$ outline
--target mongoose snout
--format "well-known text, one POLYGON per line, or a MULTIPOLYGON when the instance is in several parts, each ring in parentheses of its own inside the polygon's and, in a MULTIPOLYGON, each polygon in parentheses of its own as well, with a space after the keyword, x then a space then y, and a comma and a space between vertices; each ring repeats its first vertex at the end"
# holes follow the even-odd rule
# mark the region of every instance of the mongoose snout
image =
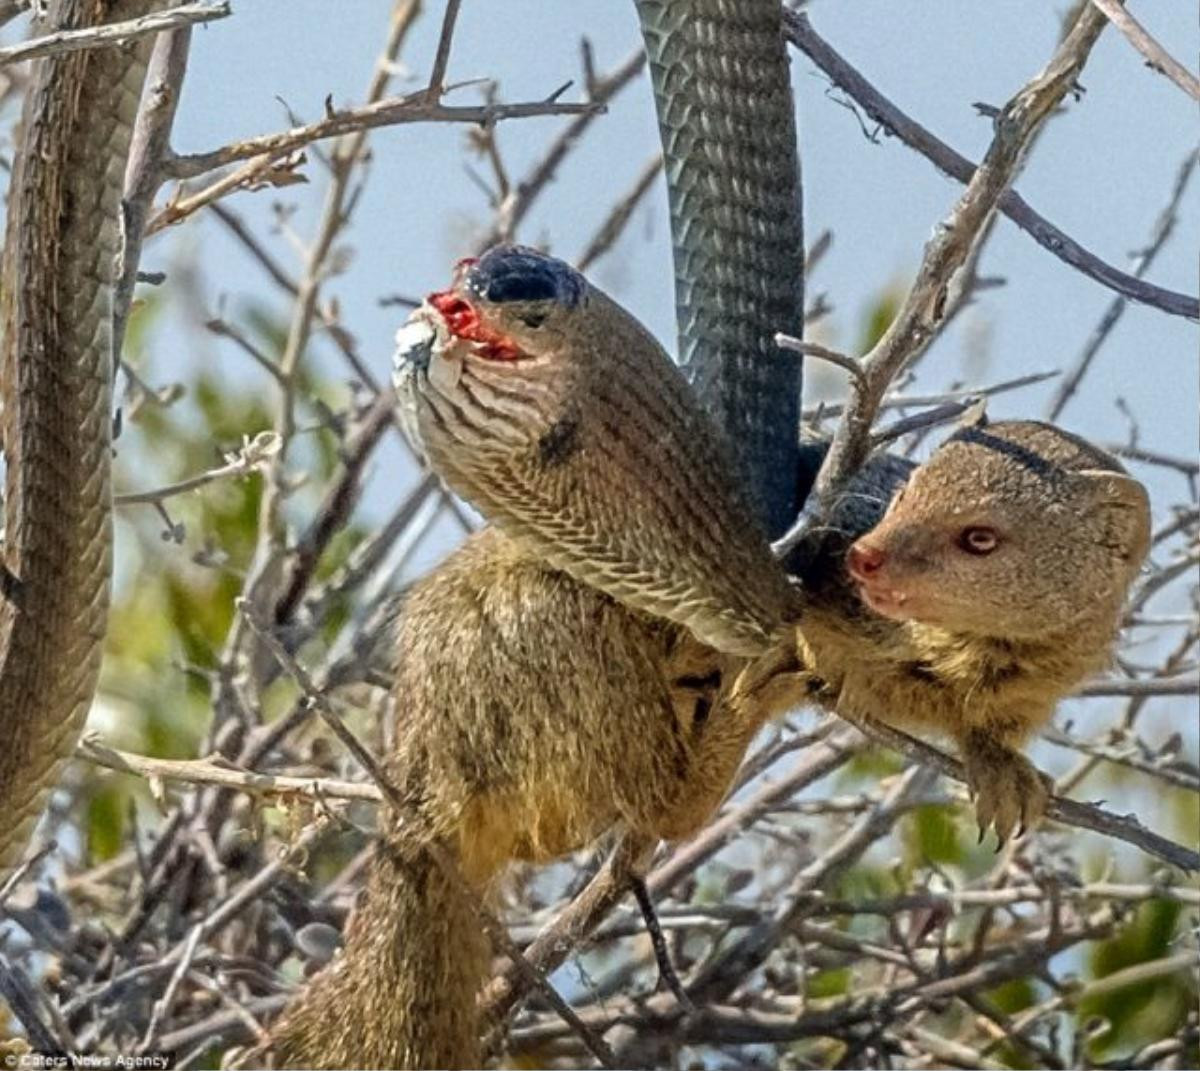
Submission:
POLYGON ((855 581, 860 598, 874 611, 882 616, 901 621, 910 615, 905 611, 909 599, 905 591, 889 582, 888 570, 889 558, 883 549, 865 538, 859 540, 850 547, 846 557, 846 568, 851 578, 855 581))

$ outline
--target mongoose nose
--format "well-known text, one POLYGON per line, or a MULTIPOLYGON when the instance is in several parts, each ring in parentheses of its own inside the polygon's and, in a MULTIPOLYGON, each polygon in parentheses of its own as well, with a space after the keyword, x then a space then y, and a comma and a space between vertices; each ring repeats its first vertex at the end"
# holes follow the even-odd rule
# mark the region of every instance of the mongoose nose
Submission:
POLYGON ((885 555, 883 551, 873 546, 865 545, 860 541, 852 545, 847 555, 847 568, 852 577, 859 580, 865 580, 878 573, 885 561, 885 555))

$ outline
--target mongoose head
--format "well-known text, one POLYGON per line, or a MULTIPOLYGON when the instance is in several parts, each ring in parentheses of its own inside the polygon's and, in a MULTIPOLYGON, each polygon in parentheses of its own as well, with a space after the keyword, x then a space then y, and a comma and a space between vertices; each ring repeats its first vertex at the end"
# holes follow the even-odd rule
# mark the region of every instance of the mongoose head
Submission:
POLYGON ((458 264, 450 288, 431 295, 398 334, 395 380, 403 419, 412 441, 451 488, 547 563, 599 588, 629 606, 687 625, 701 640, 729 653, 754 654, 764 649, 795 603, 788 584, 742 494, 725 441, 674 364, 638 321, 566 264, 532 249, 505 245, 458 264))
POLYGON ((865 603, 884 617, 919 622, 956 632, 1016 639, 1040 639, 1069 629, 1112 628, 1149 546, 1150 525, 1147 492, 1111 456, 1072 434, 1039 422, 1006 422, 960 427, 910 478, 893 500, 881 522, 850 548, 846 565, 865 603))

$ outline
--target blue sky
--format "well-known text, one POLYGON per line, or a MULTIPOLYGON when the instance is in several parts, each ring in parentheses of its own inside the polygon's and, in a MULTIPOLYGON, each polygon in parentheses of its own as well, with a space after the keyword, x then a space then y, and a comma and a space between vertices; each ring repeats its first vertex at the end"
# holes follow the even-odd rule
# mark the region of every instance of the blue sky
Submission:
MULTIPOLYGON (((1145 68, 1124 39, 1108 30, 1083 76, 1086 95, 1050 124, 1017 187, 1037 209, 1103 257, 1120 266, 1146 240, 1181 160, 1196 140, 1195 108, 1177 88, 1145 68)), ((834 346, 853 348, 863 310, 882 287, 908 279, 933 224, 945 215, 960 187, 890 138, 868 142, 855 116, 832 101, 826 81, 805 57, 794 54, 809 237, 831 227, 835 244, 810 282, 810 292, 825 291, 835 309, 817 335, 834 346)), ((978 159, 990 138, 990 124, 971 108, 975 100, 999 105, 1045 62, 1053 48, 1061 11, 1038 0, 987 5, 954 0, 908 4, 815 0, 809 8, 815 27, 894 101, 965 154, 978 159)), ((234 17, 198 30, 177 128, 176 147, 187 152, 288 125, 280 99, 305 118, 318 116, 327 93, 340 105, 360 100, 390 10, 387 0, 256 0, 237 4, 234 17)), ((374 134, 375 170, 359 211, 352 265, 332 286, 369 362, 383 375, 400 313, 375 304, 381 293, 422 293, 438 285, 489 215, 483 196, 463 169, 463 128, 411 125, 374 134)), ((1002 219, 983 261, 984 274, 1006 276, 1007 287, 987 293, 934 350, 923 369, 922 384, 932 389, 962 375, 972 381, 1003 378, 1070 362, 1112 295, 1071 270, 1002 219)), ((506 100, 537 99, 578 74, 578 38, 590 37, 602 69, 614 65, 638 44, 633 5, 609 0, 510 0, 503 4, 466 0, 449 68, 452 82, 492 76, 506 100)), ((1145 446, 1191 454, 1197 439, 1195 327, 1149 309, 1130 307, 1063 422, 1098 439, 1122 438, 1126 428, 1112 401, 1122 395, 1141 419, 1145 446)), ((573 256, 657 147, 648 82, 642 78, 595 124, 519 234, 573 256)), ((672 347, 673 313, 665 192, 660 187, 639 212, 618 248, 596 271, 597 278, 672 347)), ((145 267, 163 266, 182 248, 196 248, 212 302, 225 295, 233 307, 254 296, 284 311, 280 297, 217 226, 199 220, 150 244, 145 267)), ((292 226, 302 239, 311 234, 323 186, 320 168, 310 164, 313 186, 235 196, 230 202, 286 261, 296 262, 293 248, 270 233, 273 200, 297 204, 292 226)), ((1174 240, 1150 273, 1156 282, 1195 293, 1199 202, 1191 191, 1174 240)), ((1139 5, 1139 17, 1180 57, 1193 57, 1200 44, 1189 4, 1139 5)), ((518 175, 564 121, 541 119, 507 124, 500 132, 502 150, 518 175)), ((441 12, 434 4, 412 36, 403 58, 418 80, 427 72, 441 12)), ((1036 415, 1047 398, 1047 387, 1007 396, 992 407, 999 415, 1036 415)), ((454 99, 472 103, 477 92, 466 88, 454 99)))
MULTIPOLYGON (((1050 123, 1016 187, 1037 209, 1099 255, 1122 267, 1148 237, 1181 161, 1197 140, 1196 108, 1175 86, 1147 69, 1126 41, 1110 28, 1099 41, 1082 79, 1087 94, 1050 123)), ((809 281, 810 295, 823 291, 834 308, 813 336, 837 348, 854 349, 865 309, 883 288, 909 279, 933 224, 945 216, 961 188, 901 144, 885 137, 873 144, 806 57, 793 53, 809 239, 829 227, 834 244, 809 281)), ((1046 62, 1057 38, 1062 7, 1036 0, 912 2, 814 0, 807 8, 816 28, 894 102, 965 154, 978 160, 991 134, 972 102, 1000 105, 1046 62)), ((327 95, 339 106, 360 102, 387 25, 390 0, 239 0, 233 17, 198 28, 175 132, 176 149, 185 153, 289 126, 283 102, 306 120, 320 116, 327 95)), ((490 216, 485 199, 464 168, 465 127, 411 124, 372 134, 373 171, 347 243, 354 251, 345 271, 327 285, 370 366, 384 379, 402 311, 378 306, 381 294, 421 294, 444 284, 451 262, 470 248, 490 216)), ((1070 363, 1112 298, 1109 292, 1064 265, 1002 219, 982 260, 983 274, 1005 276, 1008 285, 985 293, 939 341, 921 367, 919 389, 936 390, 957 379, 983 383, 1070 363)), ((639 43, 633 4, 622 0, 465 0, 448 70, 451 82, 493 77, 503 100, 539 99, 579 74, 579 37, 589 37, 602 71, 622 61, 639 43)), ((1193 457, 1198 437, 1196 328, 1153 310, 1130 305, 1062 421, 1101 442, 1125 438, 1127 425, 1114 400, 1124 398, 1138 419, 1145 447, 1193 457)), ((199 216, 149 242, 142 267, 171 271, 195 256, 201 308, 176 302, 152 335, 150 379, 166 381, 203 361, 248 390, 268 392, 272 386, 231 345, 194 331, 196 317, 221 310, 228 319, 255 303, 287 316, 287 302, 218 224, 199 216)), ((658 147, 649 84, 643 76, 593 125, 517 235, 574 257, 658 147)), ((618 246, 593 272, 598 282, 634 311, 673 350, 672 282, 665 191, 660 185, 638 211, 618 246)), ((294 239, 278 232, 273 204, 295 206, 288 225, 302 243, 312 236, 324 190, 324 171, 310 158, 310 185, 236 195, 226 201, 295 274, 302 267, 294 239)), ((1183 204, 1178 231, 1149 274, 1155 282, 1195 294, 1200 203, 1198 181, 1183 204)), ((1200 49, 1195 13, 1188 3, 1138 3, 1137 15, 1178 58, 1191 61, 1200 49)), ((504 124, 498 138, 511 173, 519 176, 566 120, 538 119, 504 124)), ((416 476, 405 452, 393 441, 375 463, 363 509, 381 513, 416 476)), ((417 88, 427 75, 440 23, 441 4, 431 4, 401 56, 413 76, 395 91, 417 88)), ((1052 384, 996 399, 993 416, 1040 416, 1052 384)), ((1183 494, 1178 476, 1135 465, 1150 485, 1158 518, 1183 494)), ((128 440, 119 462, 124 486, 152 483, 153 473, 128 440)), ((444 552, 457 530, 444 521, 414 565, 425 567, 444 552)), ((342 375, 327 339, 316 338, 309 357, 342 375)), ((836 374, 822 367, 809 376, 809 399, 829 391, 836 374)), ((477 102, 477 88, 456 92, 456 103, 477 102)))

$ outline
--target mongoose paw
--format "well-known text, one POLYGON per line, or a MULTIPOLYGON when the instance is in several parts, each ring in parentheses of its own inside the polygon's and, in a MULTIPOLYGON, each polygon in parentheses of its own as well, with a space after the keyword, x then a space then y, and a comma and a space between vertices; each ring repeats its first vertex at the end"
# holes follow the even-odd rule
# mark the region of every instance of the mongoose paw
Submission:
POLYGON ((973 738, 963 749, 968 785, 974 799, 981 843, 989 829, 994 828, 998 838, 998 851, 1012 835, 1020 836, 1039 821, 1045 811, 1053 786, 1052 781, 1019 753, 990 741, 981 742, 973 738))

